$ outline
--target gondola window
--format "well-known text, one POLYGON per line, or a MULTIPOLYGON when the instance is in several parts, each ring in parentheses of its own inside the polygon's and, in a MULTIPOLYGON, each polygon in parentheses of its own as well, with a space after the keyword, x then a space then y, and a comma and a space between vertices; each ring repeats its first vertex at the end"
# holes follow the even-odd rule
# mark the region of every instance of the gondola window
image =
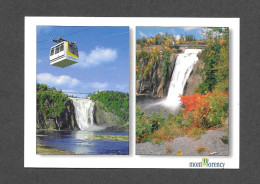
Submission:
POLYGON ((59 53, 59 48, 58 45, 55 49, 55 54, 59 53))
POLYGON ((75 55, 78 56, 78 50, 76 45, 69 45, 69 52, 70 52, 75 55))
POLYGON ((54 55, 54 48, 52 48, 51 51, 50 56, 54 55))
POLYGON ((63 43, 60 47, 60 52, 64 50, 64 46, 63 43))

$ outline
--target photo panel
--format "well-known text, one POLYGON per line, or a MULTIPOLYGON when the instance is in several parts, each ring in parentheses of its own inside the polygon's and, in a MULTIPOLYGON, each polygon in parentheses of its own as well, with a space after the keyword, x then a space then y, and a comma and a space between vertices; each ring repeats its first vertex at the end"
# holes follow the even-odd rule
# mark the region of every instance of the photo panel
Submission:
POLYGON ((37 84, 35 84, 37 89, 36 120, 36 154, 49 154, 103 155, 129 155, 129 128, 128 124, 129 120, 129 27, 97 26, 37 26, 37 84))
POLYGON ((229 103, 229 27, 136 27, 136 143, 136 154, 141 155, 170 155, 175 156, 179 155, 188 156, 228 156, 229 152, 228 136, 229 103))

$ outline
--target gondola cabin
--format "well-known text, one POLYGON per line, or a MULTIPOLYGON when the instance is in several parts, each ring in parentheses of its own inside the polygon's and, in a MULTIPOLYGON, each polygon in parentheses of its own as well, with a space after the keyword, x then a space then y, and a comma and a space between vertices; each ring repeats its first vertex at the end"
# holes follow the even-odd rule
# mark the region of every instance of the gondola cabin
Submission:
POLYGON ((79 57, 78 50, 77 46, 75 42, 71 42, 63 40, 59 42, 55 46, 51 47, 50 54, 50 64, 54 66, 62 67, 63 68, 79 62, 78 61, 79 57))

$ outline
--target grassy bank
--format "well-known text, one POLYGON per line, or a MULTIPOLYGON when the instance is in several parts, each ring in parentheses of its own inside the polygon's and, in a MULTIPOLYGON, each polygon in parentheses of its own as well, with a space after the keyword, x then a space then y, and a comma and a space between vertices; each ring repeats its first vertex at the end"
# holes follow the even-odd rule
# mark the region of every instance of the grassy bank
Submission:
POLYGON ((120 136, 106 135, 94 135, 92 136, 88 139, 101 140, 106 140, 121 141, 128 141, 129 139, 129 137, 127 136, 120 136))
POLYGON ((39 154, 46 155, 44 154, 49 155, 69 155, 74 154, 73 152, 69 152, 62 150, 60 150, 50 147, 37 144, 36 153, 39 154))

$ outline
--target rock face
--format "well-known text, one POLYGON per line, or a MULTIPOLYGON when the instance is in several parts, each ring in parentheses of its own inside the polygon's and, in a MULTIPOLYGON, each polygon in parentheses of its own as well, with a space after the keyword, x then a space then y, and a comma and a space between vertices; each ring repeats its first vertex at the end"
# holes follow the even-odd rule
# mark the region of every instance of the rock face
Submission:
MULTIPOLYGON (((174 70, 176 60, 178 56, 178 54, 172 54, 170 58, 170 63, 167 68, 167 71, 165 76, 163 76, 162 71, 163 66, 164 68, 164 63, 161 57, 161 66, 159 67, 157 63, 155 63, 152 69, 146 78, 142 78, 136 81, 136 95, 149 95, 155 97, 167 97, 167 95, 169 87, 171 80, 172 74, 174 70)), ((189 78, 188 79, 184 88, 184 95, 190 95, 194 93, 194 90, 202 81, 204 74, 203 69, 204 71, 204 64, 202 60, 199 60, 194 66, 189 78)))
MULTIPOLYGON (((67 130, 78 130, 79 128, 76 122, 75 117, 74 107, 71 100, 69 100, 68 103, 65 104, 65 107, 59 116, 56 116, 52 115, 52 117, 48 118, 44 115, 40 109, 39 105, 37 105, 37 118, 36 116, 37 124, 37 128, 40 129, 48 129, 67 130)), ((45 106, 47 106, 47 108, 52 108, 47 105, 51 103, 49 103, 47 99, 45 102, 45 106)))
POLYGON ((198 61, 193 67, 193 69, 185 85, 183 95, 190 95, 194 94, 194 90, 202 81, 204 74, 203 70, 204 68, 204 62, 202 60, 198 60, 198 61))
POLYGON ((117 126, 121 124, 122 123, 119 116, 118 116, 111 112, 106 111, 103 107, 101 102, 96 101, 95 103, 94 118, 95 123, 99 126, 107 126, 105 127, 117 126))
POLYGON ((168 90, 170 83, 175 64, 177 56, 179 55, 173 53, 170 57, 170 62, 168 66, 165 74, 163 74, 163 69, 165 64, 161 56, 160 63, 160 67, 158 63, 154 63, 152 70, 149 72, 146 78, 140 78, 140 79, 136 81, 136 94, 139 95, 149 95, 155 97, 166 97, 168 92, 168 90))

